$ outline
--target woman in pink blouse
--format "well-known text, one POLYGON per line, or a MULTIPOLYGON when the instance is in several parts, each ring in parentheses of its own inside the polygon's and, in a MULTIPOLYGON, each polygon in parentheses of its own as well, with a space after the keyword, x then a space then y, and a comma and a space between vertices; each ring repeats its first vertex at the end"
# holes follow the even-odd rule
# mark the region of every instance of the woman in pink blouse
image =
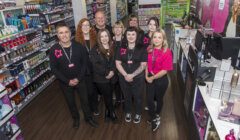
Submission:
POLYGON ((147 67, 145 71, 145 76, 147 83, 147 103, 148 103, 150 119, 153 131, 157 130, 160 124, 160 117, 159 115, 162 109, 163 105, 163 98, 167 89, 168 85, 168 83, 167 72, 173 69, 172 54, 171 50, 168 47, 167 40, 165 32, 161 29, 159 29, 155 32, 154 32, 151 38, 151 44, 148 48, 148 58, 147 67), (155 108, 154 102, 154 98, 155 97, 157 102, 157 106, 155 108))

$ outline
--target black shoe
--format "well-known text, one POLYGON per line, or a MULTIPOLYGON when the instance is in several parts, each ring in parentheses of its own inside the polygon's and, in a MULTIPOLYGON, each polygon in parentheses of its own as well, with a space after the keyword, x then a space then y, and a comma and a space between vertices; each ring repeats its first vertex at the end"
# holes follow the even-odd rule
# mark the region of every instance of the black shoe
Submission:
POLYGON ((116 101, 114 106, 115 108, 119 108, 120 104, 121 106, 121 101, 116 101))
POLYGON ((118 119, 115 112, 112 112, 110 116, 110 117, 112 121, 112 122, 116 123, 118 120, 118 119))
POLYGON ((97 128, 98 127, 98 123, 93 120, 94 119, 91 119, 87 120, 87 123, 91 125, 93 127, 97 128))
POLYGON ((110 117, 110 112, 107 108, 105 111, 105 119, 104 117, 105 122, 109 122, 111 118, 110 117))
POLYGON ((80 121, 78 119, 74 119, 73 123, 73 127, 74 129, 78 129, 80 124, 80 121))
POLYGON ((160 123, 161 122, 156 119, 155 118, 152 122, 152 131, 156 131, 159 127, 160 123))

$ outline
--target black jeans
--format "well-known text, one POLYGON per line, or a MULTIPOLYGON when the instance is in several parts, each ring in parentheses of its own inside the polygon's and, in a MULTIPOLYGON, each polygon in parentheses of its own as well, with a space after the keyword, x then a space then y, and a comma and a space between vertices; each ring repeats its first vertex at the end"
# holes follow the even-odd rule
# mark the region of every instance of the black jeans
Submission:
POLYGON ((167 75, 166 75, 162 77, 153 81, 152 83, 148 83, 147 81, 147 101, 149 109, 149 113, 150 117, 152 120, 155 119, 155 115, 158 114, 160 114, 161 111, 163 106, 163 98, 165 94, 168 87, 168 79, 167 75), (155 110, 154 98, 156 98, 157 103, 157 107, 155 110))
POLYGON ((134 101, 135 109, 135 113, 139 115, 141 115, 142 111, 142 93, 144 82, 144 76, 138 77, 139 78, 134 78, 133 82, 127 82, 124 78, 123 76, 119 76, 120 84, 121 88, 123 92, 125 101, 124 103, 124 107, 125 113, 131 113, 132 111, 132 101, 134 101), (133 100, 131 99, 134 98, 133 100))
POLYGON ((80 103, 83 111, 84 117, 85 120, 87 121, 92 118, 92 116, 89 108, 88 97, 85 81, 79 81, 81 82, 77 85, 73 87, 72 87, 61 82, 58 83, 60 83, 60 87, 62 90, 66 101, 71 114, 73 119, 79 120, 80 118, 80 117, 77 105, 76 106, 75 95, 75 91, 77 91, 77 93, 80 99, 80 103))
POLYGON ((96 85, 94 82, 93 84, 92 75, 87 75, 85 79, 87 88, 88 96, 88 100, 90 108, 91 111, 93 112, 97 110, 98 104, 98 95, 96 87, 96 85))
POLYGON ((121 89, 119 79, 117 82, 113 84, 114 91, 116 98, 116 102, 122 102, 120 101, 124 100, 124 98, 123 93, 121 89))
POLYGON ((96 86, 98 90, 103 96, 106 109, 107 109, 111 112, 112 112, 114 111, 112 99, 112 92, 113 92, 112 88, 111 83, 96 83, 96 86))

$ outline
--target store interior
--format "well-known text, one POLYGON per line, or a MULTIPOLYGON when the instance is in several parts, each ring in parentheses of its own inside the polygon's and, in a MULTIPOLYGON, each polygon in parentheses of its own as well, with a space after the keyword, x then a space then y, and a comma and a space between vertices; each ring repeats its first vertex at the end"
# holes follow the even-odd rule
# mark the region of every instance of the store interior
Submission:
MULTIPOLYGON (((0 0, 0 117, 0 140, 101 140, 216 140, 240 140, 240 81, 239 77, 240 69, 240 1, 236 0, 49 0, 0 0), (116 21, 122 21, 127 27, 128 16, 134 13, 138 18, 138 25, 146 34, 148 30, 148 19, 153 16, 158 18, 162 29, 166 32, 169 47, 172 52, 174 69, 168 72, 169 85, 164 98, 164 104, 161 116, 160 128, 156 132, 151 131, 151 126, 147 123, 148 111, 144 110, 146 103, 144 93, 141 123, 137 124, 125 122, 123 104, 115 109, 118 117, 118 123, 105 122, 103 97, 99 96, 99 107, 100 115, 93 118, 100 124, 98 128, 91 127, 80 117, 80 126, 77 130, 72 128, 72 119, 57 79, 51 71, 49 61, 49 50, 54 44, 58 43, 56 25, 60 22, 65 22, 71 30, 71 40, 74 38, 79 21, 83 18, 88 18, 91 24, 95 24, 94 14, 99 10, 105 11, 107 25, 113 26, 116 21)), ((80 116, 84 115, 80 106, 80 116)), ((77 106, 81 103, 77 97, 77 106)), ((113 96, 113 102, 117 99, 113 96)))

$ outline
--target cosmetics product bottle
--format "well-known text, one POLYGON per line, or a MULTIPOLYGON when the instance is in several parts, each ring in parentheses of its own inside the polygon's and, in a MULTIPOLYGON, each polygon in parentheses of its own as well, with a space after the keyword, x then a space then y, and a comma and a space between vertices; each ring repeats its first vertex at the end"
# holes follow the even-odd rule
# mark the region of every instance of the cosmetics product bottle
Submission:
POLYGON ((236 140, 236 139, 234 135, 234 129, 231 129, 229 135, 228 133, 225 137, 225 140, 236 140))
POLYGON ((239 74, 235 71, 237 70, 235 70, 232 76, 231 81, 231 87, 234 88, 236 87, 238 82, 239 76, 239 74))

